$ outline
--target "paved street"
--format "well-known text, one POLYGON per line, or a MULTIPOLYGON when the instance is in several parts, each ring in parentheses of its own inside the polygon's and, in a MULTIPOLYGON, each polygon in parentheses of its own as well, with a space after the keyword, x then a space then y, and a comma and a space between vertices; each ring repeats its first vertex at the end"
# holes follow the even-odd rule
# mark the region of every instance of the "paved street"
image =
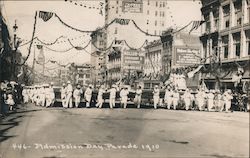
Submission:
POLYGON ((46 108, 36 107, 32 105, 26 105, 18 110, 17 114, 12 114, 0 122, 0 158, 62 158, 95 157, 132 157, 134 158, 141 157, 209 157, 222 158, 249 157, 249 113, 238 112, 230 113, 203 112, 193 111, 171 111, 163 109, 118 109, 97 109, 93 108, 89 109, 82 108, 78 109, 46 108))

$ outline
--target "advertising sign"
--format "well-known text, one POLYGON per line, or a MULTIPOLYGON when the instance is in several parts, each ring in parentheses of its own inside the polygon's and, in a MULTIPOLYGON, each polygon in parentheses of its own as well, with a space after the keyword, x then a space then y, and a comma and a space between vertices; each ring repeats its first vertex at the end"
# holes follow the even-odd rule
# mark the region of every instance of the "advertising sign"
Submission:
POLYGON ((129 1, 123 1, 123 12, 138 13, 142 13, 143 9, 143 4, 141 0, 141 2, 129 1))
POLYGON ((199 59, 200 54, 200 50, 198 49, 182 48, 176 48, 175 61, 176 65, 182 65, 180 66, 184 65, 182 66, 188 65, 192 65, 200 63, 200 57, 199 59))

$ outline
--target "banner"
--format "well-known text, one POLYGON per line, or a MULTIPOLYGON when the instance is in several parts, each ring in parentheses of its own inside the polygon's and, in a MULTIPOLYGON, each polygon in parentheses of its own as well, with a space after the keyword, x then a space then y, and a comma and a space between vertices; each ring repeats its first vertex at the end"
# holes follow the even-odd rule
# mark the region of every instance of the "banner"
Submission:
POLYGON ((46 22, 55 14, 51 12, 39 11, 39 18, 43 19, 44 22, 46 22))

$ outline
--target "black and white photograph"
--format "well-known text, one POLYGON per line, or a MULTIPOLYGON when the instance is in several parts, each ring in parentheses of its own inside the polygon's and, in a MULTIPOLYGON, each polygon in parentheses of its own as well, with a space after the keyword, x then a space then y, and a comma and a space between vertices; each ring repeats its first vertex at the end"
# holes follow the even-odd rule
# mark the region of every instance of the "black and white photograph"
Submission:
POLYGON ((250 0, 0 0, 0 158, 186 158, 249 158, 250 95, 250 0))

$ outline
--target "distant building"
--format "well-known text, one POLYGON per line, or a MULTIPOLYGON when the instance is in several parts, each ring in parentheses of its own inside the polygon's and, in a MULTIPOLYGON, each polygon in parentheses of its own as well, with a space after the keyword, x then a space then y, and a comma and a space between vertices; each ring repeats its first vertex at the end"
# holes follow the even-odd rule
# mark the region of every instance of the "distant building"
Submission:
POLYGON ((90 85, 88 84, 93 84, 93 82, 91 78, 91 73, 93 70, 93 66, 89 64, 84 64, 80 65, 75 65, 76 74, 75 75, 75 83, 78 84, 85 86, 90 85))
POLYGON ((99 85, 104 83, 106 71, 105 61, 106 61, 105 55, 105 51, 103 51, 106 47, 105 35, 106 35, 105 31, 99 30, 101 31, 96 31, 91 34, 91 41, 92 39, 91 48, 91 63, 89 63, 93 66, 93 70, 91 72, 91 78, 93 82, 94 85, 99 85))
POLYGON ((133 50, 129 48, 125 45, 124 41, 116 41, 114 45, 108 54, 107 71, 108 80, 106 81, 110 84, 123 80, 126 78, 130 78, 133 75, 137 75, 138 73, 142 73, 143 69, 142 68, 143 64, 144 56, 143 52, 140 50, 133 50))
POLYGON ((202 0, 202 6, 201 10, 205 23, 202 27, 202 35, 200 39, 202 43, 202 56, 206 61, 206 66, 210 71, 202 74, 202 78, 209 88, 230 88, 234 87, 234 80, 232 82, 233 76, 239 76, 239 69, 243 69, 244 73, 240 81, 244 84, 249 84, 250 79, 249 76, 249 68, 250 46, 250 4, 249 0, 202 0))

